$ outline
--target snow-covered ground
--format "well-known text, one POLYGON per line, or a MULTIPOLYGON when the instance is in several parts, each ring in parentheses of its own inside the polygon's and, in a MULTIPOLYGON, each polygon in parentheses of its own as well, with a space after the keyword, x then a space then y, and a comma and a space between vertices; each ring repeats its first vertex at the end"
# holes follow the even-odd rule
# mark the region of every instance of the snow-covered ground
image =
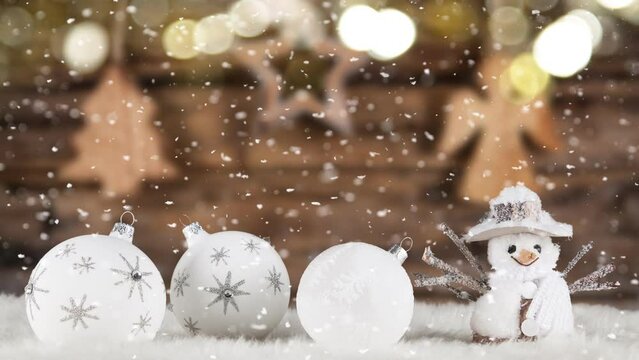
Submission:
POLYGON ((93 343, 63 347, 51 347, 41 344, 34 338, 26 318, 23 298, 0 295, 0 360, 25 359, 186 359, 190 360, 209 359, 336 359, 347 358, 380 359, 504 359, 512 360, 535 359, 563 360, 568 359, 639 359, 639 311, 620 310, 607 306, 575 305, 575 315, 579 333, 567 338, 542 340, 535 343, 507 343, 499 345, 478 345, 470 343, 469 319, 471 307, 463 304, 453 303, 441 305, 422 303, 416 304, 412 327, 402 343, 384 352, 346 357, 328 354, 310 340, 301 328, 294 311, 290 311, 275 332, 263 341, 220 339, 187 336, 168 312, 160 334, 153 342, 103 346, 93 343))

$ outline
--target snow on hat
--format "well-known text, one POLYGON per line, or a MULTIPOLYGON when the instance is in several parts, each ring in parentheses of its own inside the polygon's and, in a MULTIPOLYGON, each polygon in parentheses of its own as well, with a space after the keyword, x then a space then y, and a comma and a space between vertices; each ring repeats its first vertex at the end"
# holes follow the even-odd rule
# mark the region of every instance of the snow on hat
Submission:
POLYGON ((520 183, 515 186, 504 188, 498 196, 489 201, 490 211, 485 219, 470 229, 468 233, 463 237, 463 241, 470 242, 486 240, 502 235, 529 232, 554 237, 572 237, 572 225, 556 222, 547 212, 543 210, 539 196, 524 185, 520 183))

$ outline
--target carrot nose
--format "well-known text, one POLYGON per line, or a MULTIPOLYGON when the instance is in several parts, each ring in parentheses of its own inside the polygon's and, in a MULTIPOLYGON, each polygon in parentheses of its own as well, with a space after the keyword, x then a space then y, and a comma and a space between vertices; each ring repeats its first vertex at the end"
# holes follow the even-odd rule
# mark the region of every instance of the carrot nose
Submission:
POLYGON ((536 253, 524 249, 520 251, 518 256, 517 257, 518 262, 523 265, 529 265, 533 263, 533 262, 537 260, 538 256, 536 253))

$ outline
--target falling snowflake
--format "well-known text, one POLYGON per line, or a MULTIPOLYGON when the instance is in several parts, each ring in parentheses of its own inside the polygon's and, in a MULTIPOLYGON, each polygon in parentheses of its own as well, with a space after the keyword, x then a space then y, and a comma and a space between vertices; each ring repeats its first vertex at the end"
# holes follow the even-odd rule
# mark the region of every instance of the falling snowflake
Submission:
POLYGON ((133 328, 131 332, 137 335, 141 332, 146 333, 146 327, 147 327, 151 326, 150 322, 152 318, 150 317, 148 311, 145 316, 141 315, 139 316, 139 320, 140 321, 133 323, 133 328))
POLYGON ((110 269, 114 272, 124 276, 124 279, 121 280, 114 283, 114 285, 119 285, 125 283, 130 283, 128 298, 130 299, 132 297, 133 289, 137 287, 140 297, 141 302, 144 302, 143 289, 143 284, 150 289, 153 289, 145 279, 144 281, 144 277, 152 274, 152 272, 142 272, 140 269, 139 260, 139 256, 136 256, 135 266, 132 266, 130 262, 121 254, 118 254, 124 262, 128 270, 114 269, 115 268, 110 269))
POLYGON ((252 239, 248 240, 250 241, 246 241, 243 245, 244 245, 244 250, 252 253, 256 252, 259 253, 260 248, 260 244, 256 242, 252 239))
POLYGON ((66 243, 63 248, 58 251, 58 253, 54 256, 57 258, 66 258, 70 256, 71 254, 75 254, 76 253, 75 248, 75 244, 73 243, 66 243))
POLYGON ((68 313, 68 315, 59 320, 62 322, 73 320, 73 330, 75 330, 78 323, 81 323, 84 329, 88 328, 87 324, 84 320, 85 318, 90 319, 98 320, 100 319, 96 316, 88 313, 97 308, 93 304, 85 308, 84 306, 87 297, 85 293, 82 298, 82 300, 78 306, 73 298, 69 298, 70 303, 70 307, 62 305, 61 308, 64 311, 68 313))
POLYGON ((280 280, 282 273, 277 273, 277 272, 274 266, 273 267, 272 271, 268 270, 269 275, 265 278, 269 283, 267 288, 273 288, 274 295, 276 295, 279 290, 280 294, 282 292, 281 287, 284 283, 280 281, 280 280))
POLYGON ((239 309, 234 297, 244 295, 250 295, 250 293, 237 289, 244 284, 246 280, 241 280, 235 284, 231 285, 231 279, 232 275, 230 271, 227 274, 224 285, 218 279, 214 274, 213 276, 217 284, 218 288, 207 287, 203 288, 203 290, 217 295, 217 297, 210 303, 205 307, 208 308, 219 301, 223 301, 223 312, 226 316, 227 312, 227 308, 229 303, 239 312, 239 309))
POLYGON ((90 271, 95 269, 94 264, 95 266, 95 263, 91 261, 92 257, 81 257, 81 262, 73 264, 73 269, 79 272, 78 273, 78 274, 89 273, 90 271))
POLYGON ((33 273, 29 282, 25 287, 25 294, 29 310, 30 315, 32 319, 34 318, 33 311, 33 307, 34 305, 39 312, 40 308, 37 302, 36 296, 36 292, 49 293, 49 290, 44 289, 37 286, 37 282, 38 282, 40 278, 47 269, 43 269, 41 272, 37 273, 37 267, 33 273))
POLYGON ((198 322, 199 321, 193 321, 191 317, 187 318, 189 319, 184 319, 185 324, 184 325, 184 326, 190 334, 194 336, 198 335, 198 334, 201 329, 197 327, 196 326, 198 322))
POLYGON ((190 287, 190 284, 186 282, 187 280, 190 276, 191 275, 184 272, 185 271, 180 271, 177 275, 173 280, 174 284, 174 290, 176 294, 176 297, 183 296, 184 294, 184 287, 190 287))
POLYGON ((226 258, 230 258, 229 254, 228 256, 229 250, 224 248, 223 246, 220 250, 213 248, 214 254, 210 255, 211 261, 211 263, 215 262, 215 265, 218 266, 220 261, 222 261, 225 265, 229 265, 228 264, 225 259, 226 258))

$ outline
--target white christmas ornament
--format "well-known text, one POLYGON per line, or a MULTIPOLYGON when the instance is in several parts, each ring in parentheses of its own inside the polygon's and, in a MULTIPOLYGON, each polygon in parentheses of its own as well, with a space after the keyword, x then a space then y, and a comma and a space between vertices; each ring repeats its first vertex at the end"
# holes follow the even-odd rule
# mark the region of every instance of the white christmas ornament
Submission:
POLYGON ((173 312, 178 322, 192 335, 204 334, 222 337, 233 337, 240 336, 260 338, 265 336, 278 325, 287 310, 290 296, 290 283, 286 267, 278 254, 268 242, 252 234, 236 231, 228 231, 208 234, 195 222, 184 228, 188 249, 178 263, 173 273, 170 293, 173 312))
POLYGON ((154 338, 163 320, 166 304, 165 286, 158 270, 151 260, 132 243, 134 228, 119 221, 108 236, 96 234, 75 237, 60 243, 49 251, 36 266, 25 289, 26 309, 28 320, 37 337, 44 342, 54 344, 73 342, 94 341, 118 342, 132 340, 148 340, 154 338))
POLYGON ((361 352, 388 347, 399 341, 408 328, 413 314, 414 299, 412 285, 406 272, 401 265, 408 255, 400 245, 393 246, 389 252, 372 245, 358 242, 354 242, 334 246, 324 251, 313 260, 302 275, 297 295, 297 310, 302 325, 308 334, 323 347, 334 352, 361 352))

